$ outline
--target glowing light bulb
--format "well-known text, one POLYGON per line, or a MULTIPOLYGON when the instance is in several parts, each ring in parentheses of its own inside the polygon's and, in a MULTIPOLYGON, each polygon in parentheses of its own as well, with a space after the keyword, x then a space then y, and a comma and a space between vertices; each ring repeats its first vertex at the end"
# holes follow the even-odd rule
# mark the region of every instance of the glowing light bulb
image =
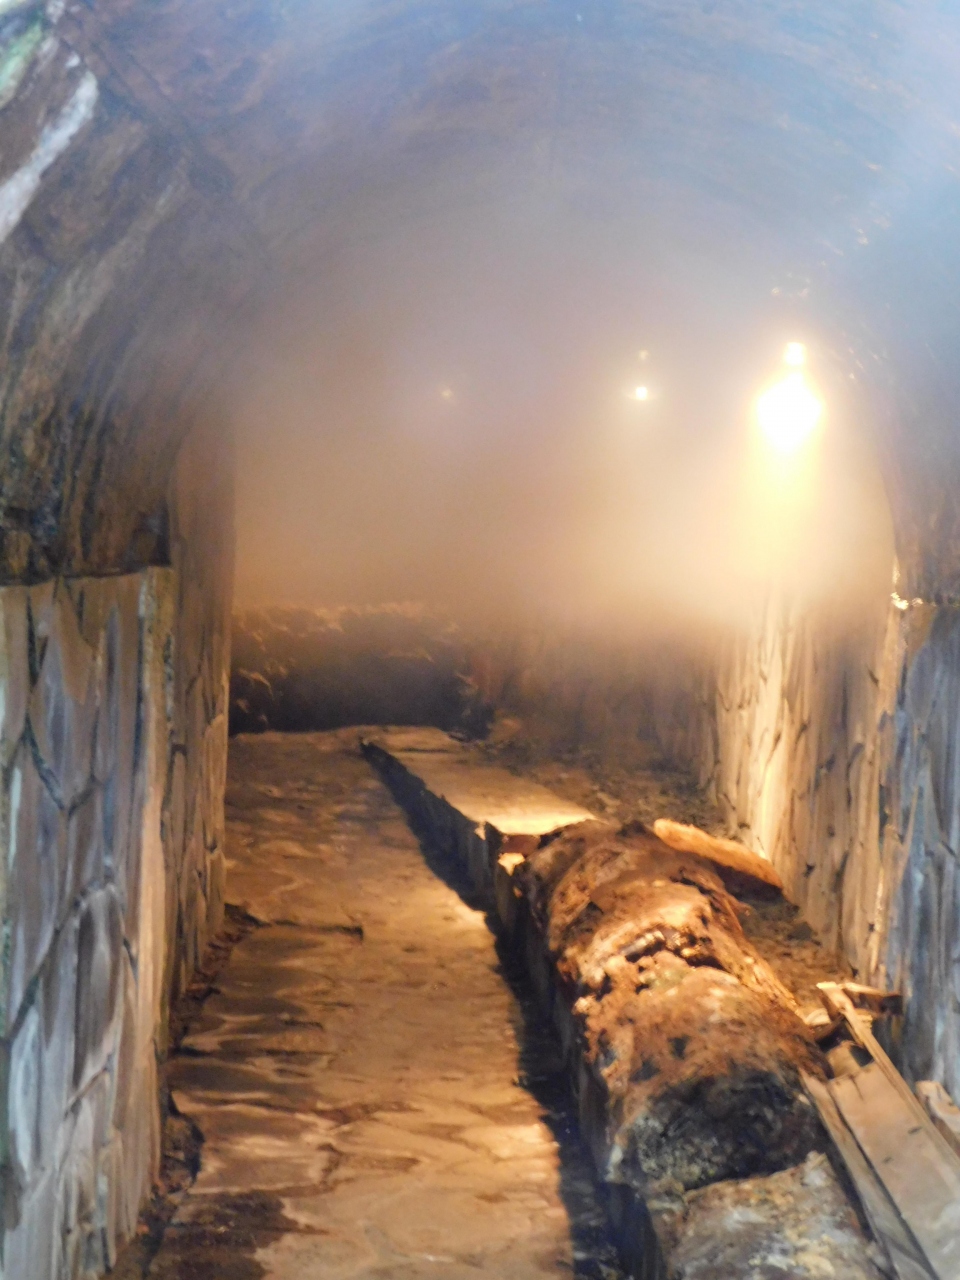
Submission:
POLYGON ((644 385, 640 385, 635 388, 633 395, 633 398, 638 401, 645 401, 649 399, 649 389, 644 385))
POLYGON ((454 393, 451 387, 447 386, 442 386, 439 391, 440 398, 447 402, 452 402, 454 398, 454 393))
POLYGON ((759 397, 756 407, 758 424, 768 444, 781 455, 788 457, 797 453, 813 434, 823 413, 823 405, 810 388, 802 372, 797 369, 772 386, 759 397))
POLYGON ((791 342, 787 344, 784 353, 784 362, 788 365, 794 367, 802 367, 806 361, 806 349, 803 343, 797 342, 791 342))

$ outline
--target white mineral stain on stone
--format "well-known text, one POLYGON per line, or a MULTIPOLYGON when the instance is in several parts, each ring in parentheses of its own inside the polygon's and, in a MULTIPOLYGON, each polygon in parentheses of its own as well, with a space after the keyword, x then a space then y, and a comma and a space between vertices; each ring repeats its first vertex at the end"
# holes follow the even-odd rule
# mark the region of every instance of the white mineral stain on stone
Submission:
POLYGON ((35 1006, 28 1011, 11 1049, 8 1122, 13 1159, 17 1167, 27 1176, 33 1173, 39 1155, 36 1119, 36 1099, 38 1095, 41 1070, 41 1029, 39 1012, 35 1006))
POLYGON ((43 129, 38 144, 25 164, 0 185, 0 244, 4 241, 19 223, 39 188, 43 175, 67 148, 80 129, 92 118, 98 96, 98 84, 94 75, 88 71, 83 76, 75 92, 54 122, 43 129))
POLYGON ((8 829, 9 833, 8 854, 7 862, 8 868, 13 866, 16 853, 16 836, 22 790, 22 769, 18 766, 13 773, 10 785, 9 798, 9 822, 8 829))

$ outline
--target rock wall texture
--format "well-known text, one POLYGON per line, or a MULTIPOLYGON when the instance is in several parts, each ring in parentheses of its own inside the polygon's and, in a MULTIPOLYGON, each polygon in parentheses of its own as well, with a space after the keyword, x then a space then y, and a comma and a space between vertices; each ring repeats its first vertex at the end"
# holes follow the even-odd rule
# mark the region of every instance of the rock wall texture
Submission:
POLYGON ((654 684, 650 674, 658 650, 642 646, 641 638, 616 641, 550 628, 527 625, 512 630, 473 635, 469 650, 469 674, 480 704, 506 717, 517 717, 522 721, 523 737, 533 754, 587 753, 602 762, 628 767, 656 751, 654 684))
POLYGON ((7 1068, 4 1126, 5 1236, 4 1273, 12 1278, 80 1275, 109 1265, 116 1238, 130 1234, 159 1155, 158 1040, 164 1001, 166 872, 161 819, 169 751, 168 696, 175 588, 169 569, 109 579, 81 579, 2 589, 5 700, 2 733, 4 780, 2 796, 8 875, 4 898, 3 1031, 7 1068))
POLYGON ((729 642, 720 661, 658 700, 658 728, 674 756, 691 763, 720 806, 728 831, 771 859, 811 924, 840 951, 863 980, 900 987, 907 998, 900 1053, 903 1068, 913 1079, 936 1078, 960 1096, 960 882, 957 872, 960 834, 960 608, 902 599, 895 595, 854 628, 838 629, 827 620, 772 601, 751 632, 729 642))
POLYGON ((229 706, 230 624, 233 570, 232 455, 216 420, 196 421, 179 452, 169 494, 170 559, 176 582, 175 629, 170 697, 171 735, 164 795, 163 828, 170 872, 166 926, 170 972, 168 989, 174 998, 190 980, 207 942, 222 924, 226 867, 224 814, 229 706))
POLYGON ((113 577, 62 578, 38 585, 0 587, 0 833, 3 845, 3 946, 0 996, 3 1065, 2 1167, 4 1190, 3 1274, 14 1280, 99 1273, 113 1262, 117 1242, 131 1234, 159 1158, 160 1107, 157 1070, 165 1049, 169 999, 187 982, 211 933, 222 920, 224 872, 223 792, 227 730, 227 658, 230 579, 229 522, 223 519, 230 472, 216 462, 216 440, 197 431, 189 437, 175 472, 170 504, 172 565, 113 577))
POLYGON ((236 732, 325 730, 353 724, 422 724, 481 733, 489 716, 472 675, 470 651, 463 633, 450 619, 419 606, 399 604, 367 607, 314 608, 277 607, 244 610, 233 621, 233 667, 231 679, 231 728, 236 732))
POLYGON ((245 284, 258 275, 259 253, 238 254, 237 217, 217 185, 215 162, 201 164, 177 114, 121 49, 106 50, 93 6, 14 0, 0 10, 0 391, 0 582, 40 582, 51 578, 132 571, 167 559, 166 489, 190 417, 184 410, 210 378, 209 335, 223 331, 210 317, 239 298, 238 265, 243 260, 245 284))
POLYGON ((168 1001, 185 985, 222 914, 224 863, 222 796, 226 753, 229 595, 231 588, 231 472, 203 396, 216 362, 202 359, 212 311, 238 299, 259 269, 259 252, 238 253, 237 219, 178 113, 120 47, 108 48, 93 7, 15 0, 0 7, 0 687, 0 886, 3 940, 0 960, 0 1146, 2 1273, 11 1280, 92 1274, 111 1264, 117 1240, 130 1233, 157 1164, 159 1124, 157 1063, 165 1051, 168 1001))

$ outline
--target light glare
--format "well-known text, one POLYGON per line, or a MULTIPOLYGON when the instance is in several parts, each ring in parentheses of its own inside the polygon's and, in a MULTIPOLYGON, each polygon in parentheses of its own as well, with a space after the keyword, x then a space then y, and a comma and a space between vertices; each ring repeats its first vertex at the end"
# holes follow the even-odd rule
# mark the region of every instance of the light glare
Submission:
POLYGON ((802 367, 806 361, 806 349, 803 343, 797 342, 791 342, 787 344, 784 353, 784 362, 788 365, 794 367, 802 367))
POLYGON ((635 387, 634 394, 634 398, 638 401, 646 401, 649 397, 649 391, 647 387, 643 385, 635 387))
POLYGON ((790 373, 760 396, 756 407, 759 426, 768 444, 783 456, 792 456, 810 439, 823 413, 823 405, 808 386, 803 374, 800 370, 790 373))

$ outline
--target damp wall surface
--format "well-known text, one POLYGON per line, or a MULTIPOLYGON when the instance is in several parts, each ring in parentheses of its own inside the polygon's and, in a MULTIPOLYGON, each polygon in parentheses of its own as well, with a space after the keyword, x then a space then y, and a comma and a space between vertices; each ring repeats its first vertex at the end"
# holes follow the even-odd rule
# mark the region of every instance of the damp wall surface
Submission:
POLYGON ((237 307, 245 284, 256 277, 261 258, 238 251, 235 204, 217 180, 215 162, 201 163, 179 114, 121 48, 107 49, 99 26, 102 7, 18 0, 0 11, 0 584, 130 572, 169 560, 168 486, 182 442, 225 357, 211 353, 210 335, 222 333, 224 309, 237 307))
POLYGON ((189 437, 171 483, 171 563, 126 574, 68 578, 0 588, 0 822, 4 849, 2 889, 3 945, 0 990, 2 1077, 3 1274, 13 1280, 99 1273, 112 1264, 119 1243, 131 1235, 158 1168, 161 1121, 158 1073, 165 1053, 169 1001, 189 980, 206 942, 222 920, 225 865, 223 807, 227 727, 227 668, 230 573, 229 541, 211 519, 229 493, 229 473, 211 466, 210 441, 189 437))
POLYGON ((907 1008, 898 1053, 901 1067, 911 1079, 940 1079, 956 1098, 960 1093, 960 884, 957 874, 960 827, 960 612, 956 605, 903 600, 894 595, 856 625, 839 632, 828 620, 772 600, 751 629, 728 641, 716 663, 689 668, 688 679, 658 693, 657 715, 660 738, 675 758, 690 766, 719 806, 727 832, 771 859, 810 924, 841 953, 861 980, 903 990, 907 1008))
POLYGON ((234 553, 233 526, 233 465, 229 445, 215 427, 199 421, 188 435, 179 452, 169 489, 170 559, 175 575, 176 590, 173 677, 167 700, 171 729, 163 813, 165 846, 170 850, 166 927, 170 994, 173 999, 187 986, 202 956, 205 945, 222 923, 226 874, 224 799, 226 780, 229 707, 230 633, 234 553))
MULTIPOLYGON (((226 759, 229 602, 232 570, 232 476, 229 451, 208 396, 214 359, 202 360, 213 314, 242 295, 232 203, 157 85, 120 47, 106 48, 99 8, 22 0, 0 12, 0 721, 0 1186, 0 1271, 8 1280, 95 1275, 111 1265, 118 1242, 131 1234, 158 1167, 161 1110, 159 1073, 166 1047, 169 1002, 187 983, 222 914, 225 868, 222 801, 226 759)), ((256 252, 246 259, 245 280, 257 275, 256 252)))
POLYGON ((165 748, 165 654, 171 640, 173 583, 169 571, 151 570, 109 579, 78 579, 3 589, 5 683, 3 800, 8 868, 4 907, 5 1199, 4 1269, 9 1276, 51 1276, 104 1268, 115 1239, 132 1231, 140 1200, 158 1163, 159 1131, 156 1033, 161 1021, 165 945, 162 931, 165 882, 161 821, 165 748))

